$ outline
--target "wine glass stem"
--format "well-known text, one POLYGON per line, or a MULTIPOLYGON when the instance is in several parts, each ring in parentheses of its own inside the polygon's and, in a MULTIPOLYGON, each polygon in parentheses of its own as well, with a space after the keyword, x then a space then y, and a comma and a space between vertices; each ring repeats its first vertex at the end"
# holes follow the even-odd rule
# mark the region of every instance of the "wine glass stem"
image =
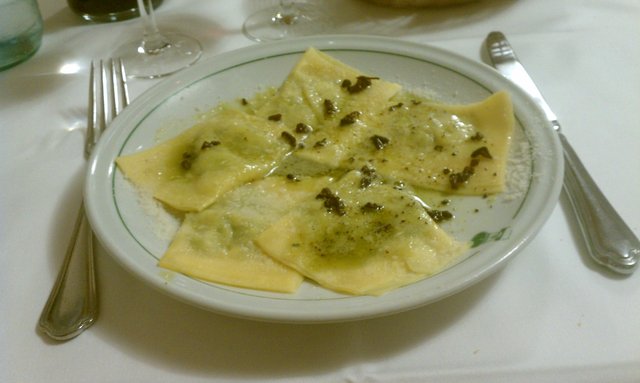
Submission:
POLYGON ((168 46, 169 44, 160 33, 156 23, 152 0, 146 0, 147 6, 144 5, 143 0, 137 0, 139 10, 143 23, 144 27, 143 40, 141 46, 144 53, 151 54, 157 53, 168 46))
POLYGON ((279 3, 280 8, 274 18, 274 22, 281 24, 285 24, 289 25, 295 23, 298 15, 295 4, 295 0, 280 0, 279 3))

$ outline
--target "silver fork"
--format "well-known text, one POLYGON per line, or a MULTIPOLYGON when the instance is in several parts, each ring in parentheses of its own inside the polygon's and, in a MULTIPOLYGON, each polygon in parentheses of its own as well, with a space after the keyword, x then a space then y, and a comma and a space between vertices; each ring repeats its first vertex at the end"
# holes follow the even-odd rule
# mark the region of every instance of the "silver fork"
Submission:
MULTIPOLYGON (((43 333, 56 340, 66 340, 74 338, 97 321, 98 307, 93 246, 95 238, 86 218, 83 204, 81 204, 72 235, 61 269, 39 319, 38 327, 43 333)), ((85 154, 89 156, 93 148, 111 120, 129 103, 129 97, 125 70, 122 60, 110 60, 106 67, 101 59, 98 68, 91 62, 89 93, 88 119, 85 146, 85 154)))

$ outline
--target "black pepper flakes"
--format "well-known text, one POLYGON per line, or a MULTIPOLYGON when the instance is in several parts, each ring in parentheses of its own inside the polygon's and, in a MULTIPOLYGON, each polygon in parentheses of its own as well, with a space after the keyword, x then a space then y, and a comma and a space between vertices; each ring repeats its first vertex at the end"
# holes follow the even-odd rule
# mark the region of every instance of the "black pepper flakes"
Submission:
POLYGON ((328 143, 328 140, 325 138, 322 139, 314 143, 313 148, 318 149, 325 147, 328 143))
POLYGON ((389 223, 384 223, 380 222, 376 228, 374 230, 375 233, 378 234, 382 234, 389 233, 392 231, 393 227, 393 225, 389 223))
POLYGON ((313 131, 313 128, 309 125, 301 122, 296 125, 295 132, 298 133, 304 134, 309 133, 313 131))
POLYGON ((361 207, 361 212, 366 213, 372 213, 382 211, 384 208, 384 206, 376 203, 368 202, 361 207))
POLYGON ((336 104, 332 101, 328 99, 325 99, 323 103, 325 116, 330 116, 334 115, 339 112, 339 110, 336 104))
POLYGON ((404 105, 402 102, 398 102, 400 103, 393 105, 388 108, 388 111, 392 112, 400 108, 404 105))
POLYGON ((345 126, 353 124, 356 122, 362 113, 358 111, 353 111, 344 116, 340 121, 340 126, 345 126))
POLYGON ((376 148, 377 150, 381 150, 385 148, 390 142, 389 138, 378 135, 373 135, 375 136, 370 137, 370 139, 373 144, 376 148))
POLYGON ((353 94, 361 92, 368 88, 372 85, 372 80, 378 80, 378 77, 358 76, 356 79, 356 83, 354 84, 348 79, 342 80, 341 87, 346 89, 350 94, 353 94))
POLYGON ((377 177, 377 173, 375 169, 375 168, 364 165, 361 169, 362 176, 360 184, 360 189, 365 189, 369 187, 377 177))
POLYGON ((287 173, 289 174, 286 174, 286 178, 290 181, 296 182, 300 182, 300 178, 298 176, 291 173, 287 173))
POLYGON ((181 168, 185 170, 187 170, 191 169, 192 163, 195 159, 195 157, 193 153, 188 152, 184 152, 182 155, 182 159, 180 163, 181 168))
POLYGON ((321 191, 316 197, 316 199, 320 199, 324 201, 323 205, 328 212, 340 216, 346 215, 346 211, 344 203, 341 199, 328 188, 324 187, 321 191))
POLYGON ((465 184, 475 172, 473 167, 469 166, 465 166, 461 172, 451 173, 449 175, 449 182, 452 189, 457 189, 461 186, 465 184))
MULTIPOLYGON (((480 161, 477 157, 482 157, 492 159, 492 157, 487 147, 484 146, 477 149, 471 153, 471 159, 468 166, 465 166, 461 172, 454 173, 449 171, 448 169, 444 169, 443 173, 449 175, 449 179, 450 185, 452 189, 457 189, 461 186, 465 184, 475 172, 475 168, 479 165, 480 161)), ((494 172, 494 177, 496 174, 494 172)))
POLYGON ((432 218, 434 222, 439 223, 449 220, 453 218, 453 214, 450 212, 446 210, 427 210, 428 215, 432 218))
POLYGON ((375 168, 365 165, 360 170, 362 173, 368 176, 374 176, 376 175, 376 171, 375 168))
POLYGON ((295 148, 297 143, 297 141, 295 137, 290 133, 286 131, 281 132, 281 136, 291 147, 295 148))
POLYGON ((276 114, 275 114, 268 116, 268 120, 273 121, 281 121, 282 117, 282 114, 278 113, 276 114))
POLYGON ((471 157, 474 158, 479 157, 483 157, 488 159, 492 159, 492 157, 486 145, 475 150, 471 153, 471 157))
POLYGON ((212 148, 221 144, 221 142, 217 140, 212 140, 210 141, 204 141, 201 146, 201 150, 211 149, 212 148))

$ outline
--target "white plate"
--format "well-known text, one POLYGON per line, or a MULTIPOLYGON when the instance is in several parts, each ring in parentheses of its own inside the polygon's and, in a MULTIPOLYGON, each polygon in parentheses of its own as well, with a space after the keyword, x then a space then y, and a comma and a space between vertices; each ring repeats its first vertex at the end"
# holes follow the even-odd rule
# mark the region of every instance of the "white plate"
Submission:
POLYGON ((524 247, 547 219, 556 203, 562 184, 562 159, 559 141, 541 112, 525 94, 489 67, 436 48, 385 38, 356 36, 320 36, 259 45, 219 55, 172 76, 140 96, 115 120, 96 148, 91 159, 85 188, 86 206, 91 224, 102 244, 115 258, 136 275, 172 296, 209 310, 241 317, 273 321, 296 322, 323 322, 361 319, 404 311, 444 298, 469 286, 487 276, 524 247), (460 240, 476 240, 478 245, 458 264, 434 276, 379 297, 354 297, 337 294, 305 282, 297 294, 281 294, 236 288, 201 281, 162 269, 156 266, 171 238, 159 232, 158 216, 151 213, 149 201, 139 196, 113 164, 117 156, 146 148, 191 126, 198 112, 206 111, 221 101, 250 96, 263 87, 279 85, 304 50, 310 46, 321 49, 366 73, 379 76, 415 89, 427 89, 445 102, 466 103, 478 101, 499 90, 507 90, 512 96, 517 122, 513 140, 508 191, 495 199, 471 198, 455 198, 451 208, 458 217, 445 228, 460 240))

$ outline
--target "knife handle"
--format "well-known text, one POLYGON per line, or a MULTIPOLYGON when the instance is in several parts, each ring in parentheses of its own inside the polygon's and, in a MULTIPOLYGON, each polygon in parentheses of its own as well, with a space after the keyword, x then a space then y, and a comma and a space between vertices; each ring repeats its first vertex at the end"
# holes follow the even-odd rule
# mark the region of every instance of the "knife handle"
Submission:
POLYGON ((638 265, 640 257, 640 242, 631 230, 615 210, 593 180, 564 135, 558 132, 564 150, 565 166, 564 188, 576 216, 579 227, 585 240, 587 250, 592 258, 598 263, 618 273, 625 274, 631 274, 638 265))

